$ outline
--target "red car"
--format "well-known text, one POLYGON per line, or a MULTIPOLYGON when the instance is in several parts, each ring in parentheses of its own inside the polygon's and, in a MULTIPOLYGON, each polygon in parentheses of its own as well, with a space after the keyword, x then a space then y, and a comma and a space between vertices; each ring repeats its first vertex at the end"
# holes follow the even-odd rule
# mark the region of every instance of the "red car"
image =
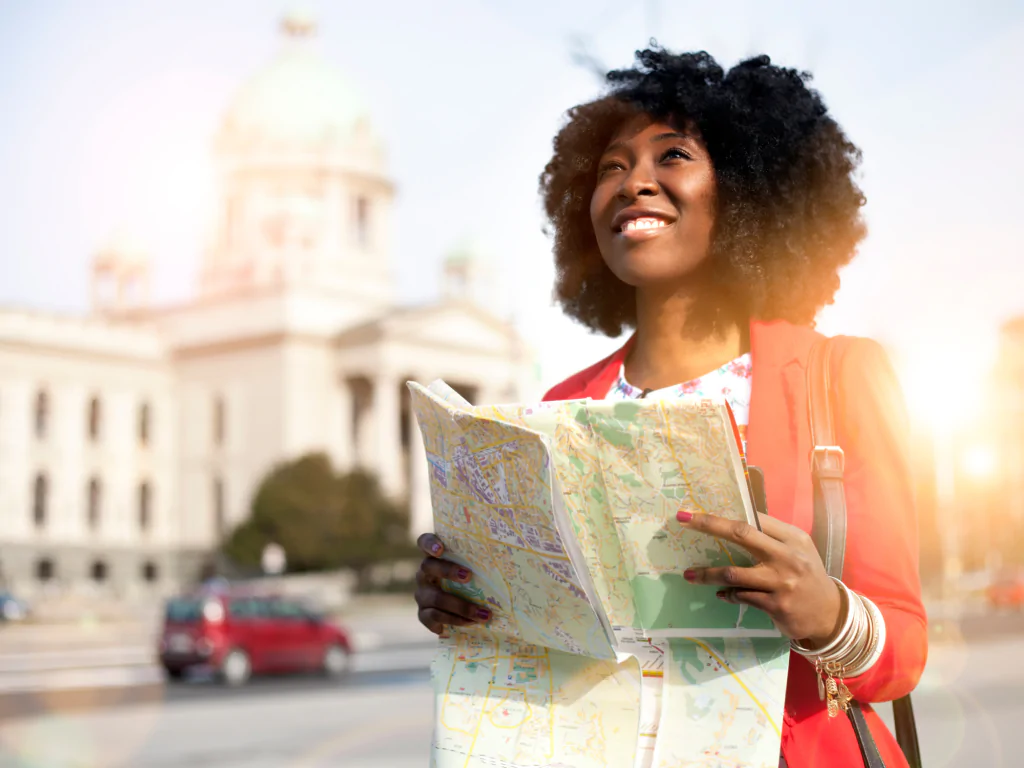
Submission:
POLYGON ((242 685, 254 674, 273 672, 321 671, 331 677, 340 677, 348 671, 352 649, 349 637, 344 630, 312 612, 297 601, 285 598, 228 593, 206 593, 169 600, 166 605, 165 620, 159 644, 159 659, 170 680, 179 680, 191 667, 211 667, 228 685, 242 685))
POLYGON ((996 608, 1024 608, 1024 574, 1013 572, 1006 572, 989 586, 986 594, 990 605, 996 608))

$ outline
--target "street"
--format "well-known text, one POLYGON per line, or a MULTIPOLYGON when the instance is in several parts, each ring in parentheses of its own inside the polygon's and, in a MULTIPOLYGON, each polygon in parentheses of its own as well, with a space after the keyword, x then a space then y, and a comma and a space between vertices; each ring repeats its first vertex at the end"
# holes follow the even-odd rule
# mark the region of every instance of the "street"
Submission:
MULTIPOLYGON (((410 768, 428 765, 432 705, 428 676, 422 665, 429 648, 406 651, 406 670, 388 671, 379 668, 355 673, 344 683, 329 683, 317 678, 258 679, 242 690, 230 690, 202 680, 165 688, 152 687, 135 702, 79 711, 43 712, 26 717, 7 718, 0 728, 0 766, 14 768, 312 768, 332 766, 410 768)), ((926 768, 1019 766, 1020 721, 1024 712, 1024 666, 1018 662, 1024 652, 1024 636, 936 643, 915 701, 926 768)), ((59 701, 54 695, 36 696, 36 704, 59 701)))
POLYGON ((313 768, 329 766, 352 768, 426 766, 428 758, 432 703, 425 672, 357 675, 346 684, 329 683, 316 678, 288 678, 257 680, 241 691, 204 683, 171 687, 158 699, 89 712, 53 714, 6 722, 0 729, 0 766, 7 768, 91 768, 121 766, 128 768, 313 768))

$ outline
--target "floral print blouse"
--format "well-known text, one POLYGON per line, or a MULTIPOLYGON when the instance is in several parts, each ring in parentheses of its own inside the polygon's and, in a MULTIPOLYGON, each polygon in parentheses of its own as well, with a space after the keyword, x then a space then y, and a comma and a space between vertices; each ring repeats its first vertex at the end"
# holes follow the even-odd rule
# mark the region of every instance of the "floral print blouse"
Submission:
MULTIPOLYGON (((752 374, 751 356, 748 352, 717 369, 691 381, 652 391, 646 395, 646 399, 670 399, 686 396, 725 397, 731 407, 739 429, 742 441, 746 442, 746 428, 749 420, 752 374)), ((629 383, 625 377, 624 366, 620 366, 617 378, 605 398, 611 400, 639 399, 643 394, 643 390, 629 383)))

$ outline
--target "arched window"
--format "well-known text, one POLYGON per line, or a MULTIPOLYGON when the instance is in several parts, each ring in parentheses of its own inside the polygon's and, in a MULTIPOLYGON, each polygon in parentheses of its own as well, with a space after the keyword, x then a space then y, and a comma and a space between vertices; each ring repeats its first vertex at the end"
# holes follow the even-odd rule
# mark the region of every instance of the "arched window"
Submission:
POLYGON ((225 498, 224 485, 222 478, 218 476, 213 479, 213 515, 216 535, 221 536, 226 532, 225 498))
POLYGON ((226 409, 223 396, 217 395, 214 402, 213 425, 213 432, 214 444, 217 446, 223 446, 226 436, 226 409))
POLYGON ((49 419, 49 397, 47 392, 41 389, 37 392, 35 401, 34 412, 34 425, 36 437, 42 439, 46 437, 49 419))
POLYGON ((102 487, 99 479, 94 477, 89 480, 87 495, 87 524, 89 529, 94 531, 99 528, 101 516, 102 498, 102 487))
POLYGON ((142 576, 145 581, 149 583, 153 583, 157 581, 159 577, 159 570, 156 564, 150 561, 148 561, 143 564, 142 571, 142 576))
POLYGON ((55 567, 53 561, 47 558, 41 558, 36 563, 36 577, 41 582, 47 582, 51 580, 55 577, 55 567))
POLYGON ((103 560, 98 560, 93 562, 90 568, 90 575, 93 581, 97 583, 102 583, 106 581, 108 576, 108 566, 103 560))
POLYGON ((87 428, 88 436, 91 441, 97 441, 100 436, 102 424, 102 413, 101 404, 99 398, 95 396, 89 401, 87 420, 87 428))
POLYGON ((370 201, 365 197, 359 196, 356 201, 355 212, 355 235, 357 246, 364 248, 368 246, 370 241, 370 201))
POLYGON ((138 492, 138 512, 139 526, 141 531, 146 532, 149 530, 152 522, 152 492, 151 487, 148 481, 144 481, 139 485, 138 492))
POLYGON ((151 438, 151 410, 149 404, 144 402, 140 405, 138 416, 138 433, 139 441, 142 446, 149 446, 151 438))
POLYGON ((33 488, 33 521, 36 528, 41 528, 45 526, 47 518, 48 490, 48 480, 45 474, 41 472, 36 475, 33 488))

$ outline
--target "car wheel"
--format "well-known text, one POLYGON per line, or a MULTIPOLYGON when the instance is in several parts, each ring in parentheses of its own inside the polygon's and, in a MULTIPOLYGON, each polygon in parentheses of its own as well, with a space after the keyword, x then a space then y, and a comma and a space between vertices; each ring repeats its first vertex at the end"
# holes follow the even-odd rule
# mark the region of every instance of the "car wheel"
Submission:
POLYGON ((243 685, 250 679, 252 672, 251 662, 249 657, 243 650, 235 648, 228 652, 222 660, 219 671, 221 680, 227 685, 234 687, 243 685))
POLYGON ((173 682, 177 682, 184 679, 186 672, 186 668, 169 667, 165 667, 164 670, 167 680, 173 682))
POLYGON ((326 648, 322 663, 322 670, 325 676, 333 679, 337 679, 344 676, 349 672, 350 666, 350 654, 345 648, 337 644, 332 644, 326 648))

